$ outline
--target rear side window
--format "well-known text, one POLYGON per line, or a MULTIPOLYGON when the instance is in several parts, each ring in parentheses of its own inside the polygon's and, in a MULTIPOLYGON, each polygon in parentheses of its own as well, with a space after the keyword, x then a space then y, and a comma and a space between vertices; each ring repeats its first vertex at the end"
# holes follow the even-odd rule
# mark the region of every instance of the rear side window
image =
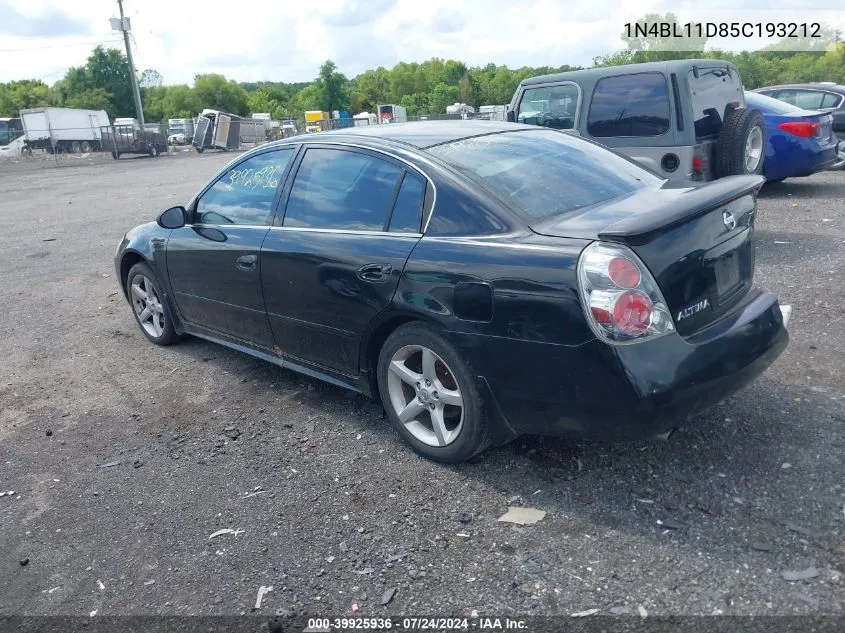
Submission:
POLYGON ((780 92, 778 98, 803 109, 814 110, 822 107, 822 103, 825 93, 818 91, 814 91, 795 89, 787 89, 780 92))
POLYGON ((655 186, 663 181, 630 161, 587 140, 563 132, 539 130, 501 133, 469 138, 429 148, 428 151, 467 174, 481 186, 489 190, 504 203, 532 220, 569 212, 623 196, 648 185, 655 186))
POLYGON ((695 130, 697 139, 714 137, 719 134, 727 106, 732 103, 738 105, 742 103, 742 88, 737 72, 732 72, 725 66, 717 67, 699 67, 696 71, 690 70, 687 75, 695 130))
POLYGON ((825 93, 824 96, 821 107, 824 108, 833 108, 837 106, 842 98, 842 95, 834 93, 825 93))
POLYGON ((387 161, 365 154, 352 151, 320 148, 312 148, 307 150, 298 170, 290 193, 284 220, 284 226, 331 229, 383 231, 403 169, 387 161))
POLYGON ((587 129, 589 135, 595 137, 644 137, 661 135, 667 132, 670 126, 670 103, 666 79, 662 73, 639 73, 605 78, 598 81, 594 90, 588 116, 587 129))
POLYGON ((423 180, 414 174, 406 172, 398 193, 389 226, 389 231, 396 232, 419 233, 421 228, 421 222, 425 191, 425 184, 423 180))
POLYGON ((555 129, 572 129, 575 125, 575 119, 579 97, 579 90, 577 85, 569 83, 557 86, 537 88, 529 88, 525 90, 519 104, 517 115, 517 122, 543 126, 555 129))

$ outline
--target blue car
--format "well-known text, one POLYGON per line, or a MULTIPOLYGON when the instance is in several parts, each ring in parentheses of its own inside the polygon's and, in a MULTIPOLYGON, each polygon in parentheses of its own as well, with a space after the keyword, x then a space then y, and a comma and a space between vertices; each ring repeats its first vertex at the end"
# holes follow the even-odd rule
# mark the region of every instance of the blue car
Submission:
POLYGON ((763 173, 768 182, 778 182, 786 178, 808 176, 819 171, 828 169, 836 163, 838 140, 833 131, 831 115, 820 111, 805 110, 779 100, 754 92, 745 92, 747 107, 759 110, 763 114, 768 138, 763 173))

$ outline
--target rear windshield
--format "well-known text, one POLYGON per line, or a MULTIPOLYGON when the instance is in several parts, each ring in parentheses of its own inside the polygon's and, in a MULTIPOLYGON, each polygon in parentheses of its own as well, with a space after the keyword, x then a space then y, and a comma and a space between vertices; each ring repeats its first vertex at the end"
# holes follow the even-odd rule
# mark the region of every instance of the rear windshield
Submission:
POLYGON ((745 94, 746 105, 751 108, 756 108, 762 111, 778 114, 788 114, 802 110, 796 106, 768 96, 757 93, 747 92, 745 94))
POLYGON ((595 144, 567 133, 539 129, 530 131, 509 132, 469 138, 429 148, 429 152, 483 183, 493 193, 530 218, 544 218, 604 202, 630 193, 643 187, 661 183, 661 179, 628 160, 595 144))
POLYGON ((727 105, 733 103, 742 106, 742 88, 738 74, 726 66, 716 66, 714 67, 698 67, 689 71, 687 76, 692 104, 694 125, 697 139, 714 137, 719 134, 727 105))

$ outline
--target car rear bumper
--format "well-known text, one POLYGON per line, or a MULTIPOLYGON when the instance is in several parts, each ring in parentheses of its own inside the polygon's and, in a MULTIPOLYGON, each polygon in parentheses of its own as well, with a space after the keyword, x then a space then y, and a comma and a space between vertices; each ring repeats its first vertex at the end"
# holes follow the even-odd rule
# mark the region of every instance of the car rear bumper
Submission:
POLYGON ((719 402, 757 377, 783 352, 789 340, 785 324, 791 310, 782 310, 774 294, 759 293, 730 314, 693 336, 684 338, 675 333, 645 343, 613 347, 597 340, 572 348, 521 342, 510 344, 510 349, 500 349, 511 362, 504 369, 490 357, 482 367, 490 368, 484 376, 491 389, 492 405, 512 436, 525 433, 607 441, 636 440, 658 435, 675 427, 686 418, 719 402))

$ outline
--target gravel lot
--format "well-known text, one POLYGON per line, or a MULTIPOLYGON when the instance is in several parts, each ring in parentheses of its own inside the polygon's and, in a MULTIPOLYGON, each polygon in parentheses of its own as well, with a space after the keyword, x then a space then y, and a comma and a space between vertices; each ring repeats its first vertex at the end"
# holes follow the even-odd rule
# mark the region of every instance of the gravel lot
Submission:
POLYGON ((0 498, 0 614, 235 614, 252 612, 259 586, 272 586, 258 614, 350 615, 358 603, 358 615, 490 613, 500 615, 642 612, 653 614, 845 614, 845 281, 845 172, 826 173, 765 188, 758 217, 757 281, 794 306, 790 347, 767 373, 739 394, 688 423, 668 442, 615 445, 579 444, 531 437, 485 453, 459 468, 425 462, 407 449, 374 404, 349 393, 197 339, 169 348, 153 347, 140 333, 114 279, 112 257, 123 231, 186 199, 232 155, 183 153, 157 159, 67 160, 49 165, 0 163, 0 301, 0 358, 0 489, 16 491, 0 498), (548 512, 536 525, 520 527, 497 521, 510 505, 531 506, 548 512), (225 527, 237 532, 208 538, 225 527), (397 590, 385 607, 381 596, 397 590))

